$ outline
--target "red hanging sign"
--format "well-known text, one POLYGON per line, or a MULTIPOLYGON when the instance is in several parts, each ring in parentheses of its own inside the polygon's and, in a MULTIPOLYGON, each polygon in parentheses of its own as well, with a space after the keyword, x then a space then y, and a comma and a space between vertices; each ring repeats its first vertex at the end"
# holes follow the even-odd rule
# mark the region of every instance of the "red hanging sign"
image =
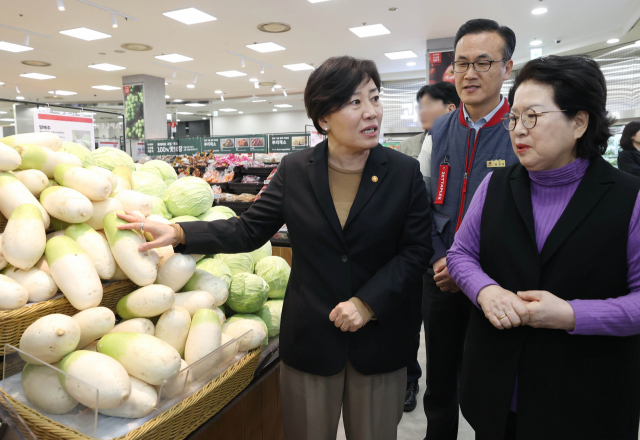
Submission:
POLYGON ((449 165, 445 160, 445 163, 441 164, 439 169, 438 186, 435 201, 434 199, 434 204, 442 205, 444 203, 444 199, 446 194, 447 182, 449 169, 449 165))

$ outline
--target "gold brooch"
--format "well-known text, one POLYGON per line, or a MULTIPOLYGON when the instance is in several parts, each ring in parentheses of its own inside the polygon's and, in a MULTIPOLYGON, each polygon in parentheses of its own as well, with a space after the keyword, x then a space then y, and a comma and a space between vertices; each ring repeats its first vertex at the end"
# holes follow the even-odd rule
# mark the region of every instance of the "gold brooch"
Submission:
POLYGON ((372 176, 371 180, 375 183, 378 182, 378 177, 376 176, 372 176))

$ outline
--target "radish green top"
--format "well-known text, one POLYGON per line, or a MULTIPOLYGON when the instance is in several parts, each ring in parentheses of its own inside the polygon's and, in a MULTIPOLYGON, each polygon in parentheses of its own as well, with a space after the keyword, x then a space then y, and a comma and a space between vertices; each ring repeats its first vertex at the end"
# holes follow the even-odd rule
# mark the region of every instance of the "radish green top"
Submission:
POLYGON ((14 175, 8 172, 0 172, 0 186, 2 186, 16 182, 21 182, 14 175))
POLYGON ((220 321, 217 313, 215 310, 207 309, 198 309, 194 315, 191 321, 191 329, 201 324, 212 323, 216 323, 214 324, 220 325, 220 321))
POLYGON ((60 186, 51 186, 42 191, 40 195, 40 202, 42 203, 47 196, 56 192, 62 189, 64 187, 60 186))
POLYGON ((117 360, 123 357, 127 352, 127 345, 138 339, 144 339, 155 338, 155 337, 147 334, 122 332, 117 333, 111 333, 104 336, 99 340, 97 347, 98 352, 105 354, 117 360))
MULTIPOLYGON (((89 354, 94 353, 92 351, 84 350, 79 350, 71 353, 65 356, 60 362, 58 368, 63 371, 67 372, 72 364, 79 358, 89 354)), ((64 389, 65 387, 65 382, 67 377, 65 374, 57 373, 60 381, 64 389)))
POLYGON ((45 250, 45 255, 48 265, 51 266, 54 262, 63 257, 70 254, 85 254, 76 242, 71 238, 63 235, 54 237, 47 242, 45 250))
POLYGON ((113 247, 117 241, 127 237, 132 237, 137 235, 136 231, 130 230, 121 230, 117 229, 117 226, 125 224, 128 224, 128 222, 117 217, 117 213, 125 214, 125 212, 121 210, 116 211, 112 211, 106 214, 103 221, 105 233, 110 246, 113 247))
POLYGON ((71 238, 76 241, 81 237, 88 233, 98 233, 94 229, 83 223, 78 224, 73 224, 66 228, 65 235, 71 238))
POLYGON ((42 220, 42 215, 40 209, 34 205, 30 204, 23 204, 15 208, 10 217, 9 221, 18 220, 42 220))
POLYGON ((19 169, 42 169, 43 165, 47 162, 48 156, 44 148, 37 145, 29 144, 23 144, 15 148, 20 154, 22 158, 22 163, 19 169))
POLYGON ((67 171, 72 168, 76 168, 77 166, 76 165, 68 164, 58 164, 54 169, 54 177, 57 183, 60 185, 64 186, 64 176, 67 171))

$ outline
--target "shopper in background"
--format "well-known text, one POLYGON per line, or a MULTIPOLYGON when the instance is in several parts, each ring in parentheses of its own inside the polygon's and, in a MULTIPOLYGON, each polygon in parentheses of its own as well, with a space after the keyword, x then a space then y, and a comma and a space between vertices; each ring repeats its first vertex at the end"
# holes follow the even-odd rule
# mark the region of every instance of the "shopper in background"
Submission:
MULTIPOLYGON (((329 138, 314 148, 284 156, 275 176, 259 200, 243 216, 225 221, 180 223, 177 227, 145 221, 143 227, 157 238, 139 248, 143 250, 178 242, 176 252, 195 254, 235 253, 254 250, 271 238, 285 222, 288 226, 293 256, 292 271, 284 302, 280 333, 281 371, 281 397, 285 434, 288 440, 335 440, 342 408, 346 435, 349 440, 394 440, 402 414, 406 384, 406 368, 411 346, 409 311, 411 297, 420 295, 421 279, 432 253, 429 229, 430 217, 426 191, 417 161, 378 144, 383 109, 379 99, 380 79, 374 62, 345 56, 327 60, 310 75, 304 95, 307 112, 319 132, 329 138)), ((119 215, 131 223, 120 228, 139 229, 143 219, 132 215, 119 215)))
MULTIPOLYGON (((424 169, 425 162, 430 159, 430 138, 427 133, 437 118, 453 111, 459 106, 460 100, 454 85, 448 82, 440 82, 430 85, 425 85, 417 92, 417 101, 419 105, 421 126, 426 132, 404 141, 400 146, 398 150, 415 158, 411 153, 414 149, 412 145, 416 144, 418 148, 421 171, 426 182, 424 169), (427 138, 429 142, 429 154, 426 158, 424 143, 427 138), (404 148, 405 143, 410 146, 404 148)), ((411 306, 412 340, 412 355, 407 367, 407 386, 404 407, 404 412, 411 412, 416 408, 419 389, 419 380, 422 374, 418 358, 418 352, 420 344, 420 332, 423 320, 422 311, 422 296, 416 296, 411 306)))
POLYGON ((494 172, 479 187, 447 259, 452 277, 473 302, 461 381, 461 407, 464 415, 474 429, 478 440, 491 439, 638 440, 640 410, 640 180, 614 168, 600 156, 605 152, 612 122, 606 114, 606 79, 593 59, 575 56, 560 57, 552 56, 532 60, 523 67, 508 98, 512 108, 504 123, 521 164, 494 172))
POLYGON ((640 177, 640 121, 634 121, 627 124, 624 129, 620 141, 620 146, 623 150, 619 155, 617 161, 619 169, 626 172, 640 177))
POLYGON ((446 254, 476 190, 486 175, 493 169, 517 163, 508 134, 502 126, 501 118, 509 112, 509 105, 500 93, 503 81, 509 78, 513 64, 511 57, 515 48, 516 38, 512 30, 491 20, 475 19, 462 25, 455 36, 455 85, 463 105, 457 110, 436 120, 430 132, 432 140, 430 197, 433 217, 432 236, 435 254, 431 261, 435 276, 426 275, 424 279, 423 314, 425 321, 425 339, 427 354, 427 387, 424 397, 424 409, 428 420, 426 440, 448 440, 457 438, 459 411, 459 377, 471 305, 449 274, 446 261, 446 254))

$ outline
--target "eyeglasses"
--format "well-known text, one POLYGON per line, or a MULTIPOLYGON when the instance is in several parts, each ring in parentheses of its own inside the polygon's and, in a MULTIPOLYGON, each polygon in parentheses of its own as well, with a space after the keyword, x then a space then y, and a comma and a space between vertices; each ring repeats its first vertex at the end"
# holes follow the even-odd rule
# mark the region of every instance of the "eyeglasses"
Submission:
POLYGON ((503 126, 509 131, 513 131, 516 127, 519 119, 522 119, 523 124, 525 128, 532 129, 537 125, 537 117, 548 113, 559 112, 565 112, 566 110, 547 111, 543 112, 537 112, 532 109, 525 109, 521 114, 520 118, 514 114, 510 113, 502 118, 503 126))
POLYGON ((481 60, 470 63, 471 62, 462 61, 454 62, 452 63, 454 72, 459 73, 464 73, 468 71, 470 65, 473 65, 474 70, 477 72, 485 72, 489 71, 493 63, 498 62, 505 62, 509 59, 504 59, 502 60, 481 60))

